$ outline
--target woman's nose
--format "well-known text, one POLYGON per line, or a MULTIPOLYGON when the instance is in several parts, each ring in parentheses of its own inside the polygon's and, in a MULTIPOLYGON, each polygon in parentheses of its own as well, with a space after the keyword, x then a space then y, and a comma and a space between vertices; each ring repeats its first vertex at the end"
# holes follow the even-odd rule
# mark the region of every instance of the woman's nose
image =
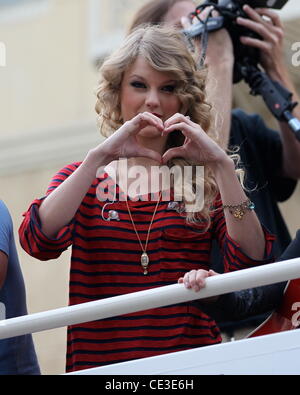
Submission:
POLYGON ((160 105, 158 104, 160 103, 159 98, 158 92, 155 90, 150 90, 147 92, 146 101, 146 106, 150 109, 155 108, 160 105))

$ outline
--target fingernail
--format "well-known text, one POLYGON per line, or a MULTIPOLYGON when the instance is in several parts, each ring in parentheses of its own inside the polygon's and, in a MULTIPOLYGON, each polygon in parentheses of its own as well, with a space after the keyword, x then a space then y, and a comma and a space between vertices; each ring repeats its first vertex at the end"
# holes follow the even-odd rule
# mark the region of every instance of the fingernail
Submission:
POLYGON ((184 26, 184 28, 189 24, 189 20, 186 16, 182 16, 181 19, 181 24, 183 28, 184 26))

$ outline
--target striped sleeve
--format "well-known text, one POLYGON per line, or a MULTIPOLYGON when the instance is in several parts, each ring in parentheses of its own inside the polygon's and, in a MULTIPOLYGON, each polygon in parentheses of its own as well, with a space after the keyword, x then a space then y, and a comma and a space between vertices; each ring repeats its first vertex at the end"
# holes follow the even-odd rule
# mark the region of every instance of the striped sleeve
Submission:
POLYGON ((79 167, 78 162, 65 167, 54 176, 47 190, 46 196, 42 198, 34 200, 27 211, 23 214, 24 218, 19 229, 19 233, 20 243, 23 249, 30 255, 40 260, 49 260, 58 258, 64 250, 65 251, 72 243, 72 239, 73 221, 61 229, 55 238, 50 238, 43 233, 41 229, 41 224, 39 216, 39 208, 45 198, 79 167))
POLYGON ((246 253, 245 254, 239 244, 230 237, 227 231, 226 225, 221 199, 217 199, 216 203, 213 221, 213 228, 214 236, 217 240, 223 255, 224 272, 233 271, 256 266, 269 263, 274 262, 273 249, 273 245, 275 238, 275 236, 271 234, 262 225, 265 239, 265 248, 264 259, 260 260, 251 259, 246 253))

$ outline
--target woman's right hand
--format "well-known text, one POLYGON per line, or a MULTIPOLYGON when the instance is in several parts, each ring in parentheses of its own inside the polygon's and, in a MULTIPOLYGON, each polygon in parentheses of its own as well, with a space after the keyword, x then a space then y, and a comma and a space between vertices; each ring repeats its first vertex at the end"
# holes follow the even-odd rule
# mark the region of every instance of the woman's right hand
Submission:
POLYGON ((140 145, 137 139, 138 133, 147 126, 155 126, 161 133, 164 129, 164 125, 161 119, 153 114, 148 112, 144 112, 140 113, 130 120, 126 121, 121 127, 103 142, 89 152, 89 156, 92 156, 98 167, 101 166, 106 165, 115 160, 119 160, 121 158, 141 157, 145 157, 161 162, 161 155, 155 151, 144 147, 140 145))
MULTIPOLYGON (((210 277, 220 274, 210 269, 210 270, 207 271, 203 269, 199 269, 197 270, 192 270, 188 272, 182 277, 178 278, 178 283, 184 284, 184 285, 187 289, 191 289, 195 291, 195 292, 199 292, 201 289, 205 287, 206 283, 206 278, 210 277)), ((210 299, 211 298, 206 298, 206 300, 210 299)))
POLYGON ((46 236, 53 238, 57 236, 58 232, 72 220, 96 176, 98 170, 111 162, 120 158, 127 158, 131 157, 144 156, 160 161, 162 157, 158 153, 143 147, 139 144, 136 137, 141 130, 149 125, 153 125, 161 132, 164 128, 162 120, 154 115, 146 112, 139 114, 130 120, 124 123, 115 133, 89 152, 83 163, 52 192, 47 197, 42 203, 39 209, 40 220, 42 225, 42 230, 46 236))

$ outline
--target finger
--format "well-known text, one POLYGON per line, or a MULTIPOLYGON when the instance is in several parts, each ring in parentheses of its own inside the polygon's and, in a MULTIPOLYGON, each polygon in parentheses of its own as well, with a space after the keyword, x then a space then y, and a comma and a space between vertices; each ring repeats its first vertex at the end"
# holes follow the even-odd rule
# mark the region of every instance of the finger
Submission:
POLYGON ((196 274, 196 282, 199 288, 200 289, 205 287, 206 285, 206 279, 209 275, 208 271, 202 270, 198 270, 196 274))
POLYGON ((277 31, 268 24, 264 21, 263 24, 261 19, 259 23, 249 19, 239 18, 241 17, 237 18, 237 23, 242 26, 243 26, 251 30, 256 33, 264 39, 273 42, 275 38, 275 34, 277 31))
POLYGON ((209 276, 212 276, 219 275, 221 274, 214 271, 215 270, 210 269, 208 272, 209 276))
POLYGON ((164 127, 162 120, 153 114, 145 112, 139 114, 132 119, 132 120, 127 122, 131 126, 129 131, 136 134, 147 125, 151 125, 157 127, 158 130, 163 131, 164 127))
POLYGON ((206 283, 206 279, 208 276, 208 272, 205 270, 200 269, 200 270, 195 271, 195 269, 188 273, 186 281, 188 287, 193 289, 196 292, 200 291, 201 289, 205 287, 206 283))
POLYGON ((200 14, 198 14, 199 20, 200 18, 203 22, 204 21, 208 18, 214 7, 212 6, 208 6, 207 8, 206 6, 200 14))
POLYGON ((267 8, 256 8, 255 11, 261 16, 265 16, 269 17, 274 26, 283 29, 283 25, 279 16, 277 13, 267 8))
POLYGON ((183 158, 185 154, 185 150, 181 147, 176 147, 170 149, 164 153, 161 159, 161 163, 163 164, 167 164, 171 159, 175 158, 179 158, 179 157, 183 158))
POLYGON ((150 112, 146 112, 148 111, 144 112, 137 115, 142 115, 140 116, 145 117, 149 118, 148 117, 159 123, 159 124, 163 126, 163 121, 159 117, 154 114, 150 112))
POLYGON ((184 145, 190 142, 191 140, 187 137, 186 136, 183 144, 184 145))
POLYGON ((164 122, 164 128, 166 128, 174 124, 178 123, 183 122, 189 125, 195 125, 195 123, 191 121, 190 117, 189 116, 185 116, 181 114, 176 114, 164 122))
POLYGON ((250 20, 254 21, 258 23, 267 22, 262 18, 261 14, 258 13, 257 10, 246 4, 246 5, 243 6, 243 11, 245 12, 246 16, 237 18, 238 19, 243 19, 250 20))
POLYGON ((193 271, 190 273, 189 280, 190 284, 192 289, 197 290, 199 290, 199 286, 196 279, 197 277, 197 271, 193 271))
POLYGON ((241 42, 245 45, 262 50, 264 52, 271 52, 272 48, 271 44, 267 42, 261 40, 243 36, 240 39, 241 42))
POLYGON ((193 270, 185 274, 184 279, 184 283, 186 287, 186 288, 191 289, 191 288, 196 291, 197 291, 200 289, 198 284, 196 280, 197 272, 196 270, 193 270))
POLYGON ((263 16, 267 16, 268 15, 261 11, 264 9, 257 8, 255 9, 250 6, 246 4, 246 5, 242 6, 244 11, 250 19, 257 22, 258 23, 263 23, 261 22, 267 23, 267 20, 261 17, 263 16))
POLYGON ((182 122, 186 122, 190 121, 190 117, 180 113, 176 113, 164 122, 164 126, 165 128, 175 123, 182 122))
POLYGON ((217 10, 213 10, 212 13, 212 17, 216 17, 220 16, 220 14, 217 10))
POLYGON ((153 121, 159 130, 162 131, 164 127, 164 123, 163 122, 160 118, 153 114, 148 112, 144 112, 143 114, 142 112, 142 117, 145 117, 145 120, 153 120, 153 121))
POLYGON ((258 14, 258 21, 257 19, 253 19, 243 18, 239 16, 236 20, 237 24, 245 27, 252 30, 257 33, 262 35, 262 34, 271 29, 272 30, 272 26, 266 21, 264 21, 258 14))
POLYGON ((247 4, 246 3, 243 7, 243 11, 247 14, 248 17, 257 22, 261 22, 262 20, 261 16, 258 14, 257 10, 256 10, 247 4))
POLYGON ((245 5, 243 8, 246 13, 250 19, 244 18, 237 18, 237 23, 249 28, 261 35, 265 34, 271 30, 271 32, 276 33, 280 38, 283 34, 283 26, 281 22, 280 17, 275 12, 268 9, 262 8, 256 8, 255 10, 248 5, 245 5), (254 27, 256 26, 248 22, 252 22, 256 23, 257 28, 254 27), (268 20, 264 18, 262 17, 268 17, 268 20), (266 28, 263 31, 263 25, 266 28), (257 29, 261 29, 261 31, 257 31, 257 29))
POLYGON ((182 281, 183 283, 186 288, 189 289, 191 288, 190 280, 190 276, 191 272, 188 272, 183 276, 182 281))
POLYGON ((267 25, 267 30, 268 30, 273 33, 272 34, 276 36, 275 39, 280 41, 282 42, 284 38, 284 28, 282 23, 278 14, 268 9, 256 9, 257 13, 261 16, 266 23, 267 25), (265 19, 266 16, 269 19, 265 19))
POLYGON ((200 126, 196 124, 191 121, 189 116, 186 116, 182 114, 178 113, 176 114, 175 114, 167 120, 165 121, 164 125, 164 129, 162 133, 162 135, 166 134, 174 130, 176 130, 176 128, 171 128, 171 126, 179 125, 181 124, 184 128, 185 126, 184 124, 194 127, 197 125, 198 128, 200 126))
POLYGON ((191 23, 190 19, 188 17, 184 16, 182 16, 181 19, 181 24, 184 30, 185 29, 189 29, 192 24, 191 23))

